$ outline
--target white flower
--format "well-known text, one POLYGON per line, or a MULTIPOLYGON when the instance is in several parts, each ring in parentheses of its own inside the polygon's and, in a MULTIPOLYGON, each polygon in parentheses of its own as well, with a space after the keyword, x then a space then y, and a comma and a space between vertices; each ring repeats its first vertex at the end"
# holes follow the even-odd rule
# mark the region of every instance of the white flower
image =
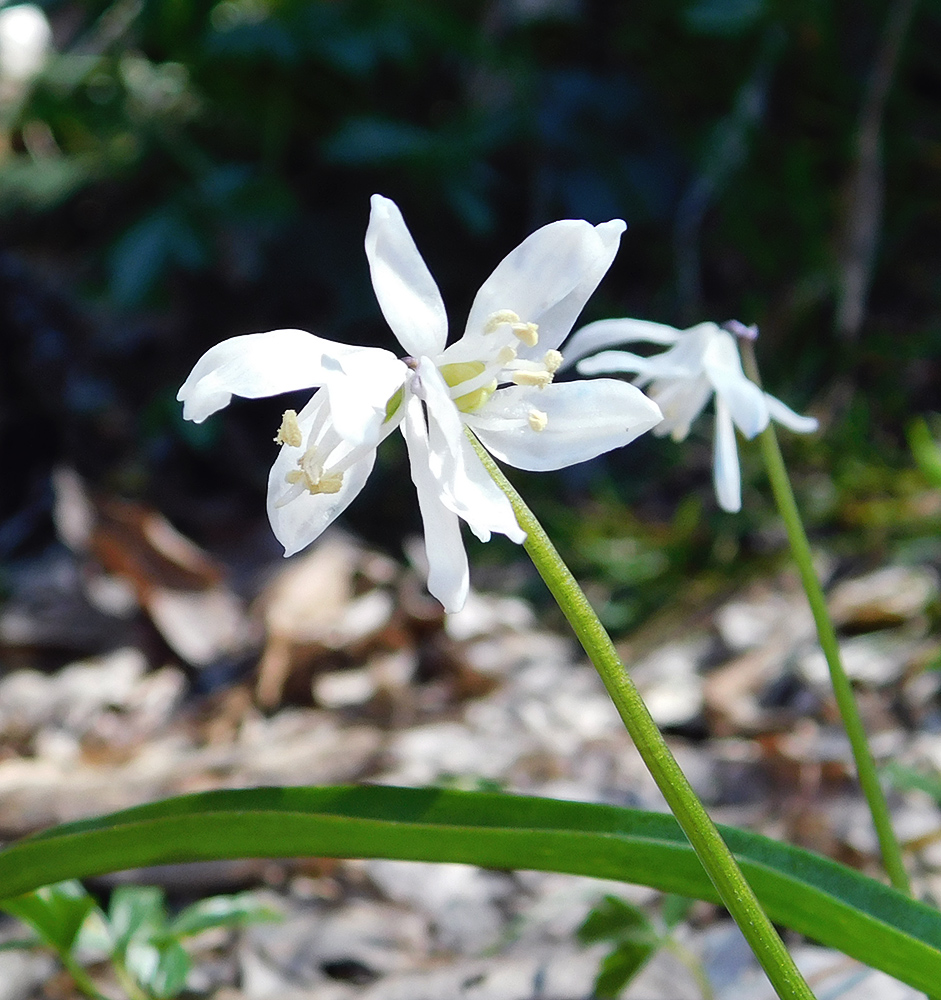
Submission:
POLYGON ((9 82, 14 90, 20 90, 41 71, 47 59, 52 42, 52 29, 42 8, 32 3, 4 6, 0 12, 0 81, 9 82))
POLYGON ((409 356, 403 361, 380 349, 348 347, 291 329, 235 338, 215 346, 199 361, 179 393, 186 417, 199 421, 229 403, 232 393, 255 398, 304 387, 323 387, 299 414, 287 411, 276 439, 282 448, 269 476, 268 511, 274 532, 290 555, 310 543, 347 505, 366 482, 379 441, 401 425, 424 524, 430 590, 450 612, 462 607, 468 590, 468 564, 458 521, 462 518, 483 542, 497 531, 520 543, 525 540, 508 500, 484 468, 465 433, 466 424, 495 456, 518 468, 542 472, 581 462, 629 442, 661 420, 659 409, 636 388, 614 379, 551 385, 563 358, 557 349, 613 259, 624 224, 618 220, 595 227, 580 221, 561 221, 540 229, 503 260, 476 295, 462 338, 446 348, 447 319, 441 295, 393 201, 375 195, 365 244, 374 289, 386 320, 409 356))
MULTIPOLYGON (((654 357, 642 357, 628 352, 608 350, 577 363, 579 373, 621 372, 636 373, 635 385, 644 388, 663 410, 664 420, 653 432, 659 436, 670 434, 676 441, 686 438, 693 420, 701 413, 714 393, 716 418, 713 476, 718 502, 724 510, 735 512, 741 509, 741 481, 734 426, 750 439, 762 431, 772 419, 801 434, 817 430, 817 420, 800 415, 750 381, 744 373, 734 335, 709 321, 683 331, 660 323, 630 319, 613 319, 590 324, 573 334, 567 354, 571 360, 616 344, 643 342, 674 345, 654 357)), ((742 335, 753 336, 752 328, 742 328, 742 335)))

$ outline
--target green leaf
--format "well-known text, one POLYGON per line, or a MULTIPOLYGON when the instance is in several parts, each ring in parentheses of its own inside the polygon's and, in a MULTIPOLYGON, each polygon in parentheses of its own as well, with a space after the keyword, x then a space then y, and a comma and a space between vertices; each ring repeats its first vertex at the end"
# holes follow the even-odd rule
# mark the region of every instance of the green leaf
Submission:
POLYGON ((657 949, 657 942, 624 941, 603 959, 594 984, 594 996, 598 998, 616 998, 636 975, 657 949))
POLYGON ((435 135, 428 130, 410 123, 388 119, 366 117, 347 120, 337 133, 325 142, 321 151, 326 161, 347 166, 359 166, 396 163, 428 155, 435 145, 435 135))
POLYGON ((147 941, 154 937, 165 933, 167 929, 167 922, 163 891, 156 887, 130 886, 121 886, 112 893, 108 917, 117 950, 123 953, 129 949, 132 940, 137 939, 147 941))
POLYGON ((925 419, 920 417, 910 422, 906 429, 909 445, 916 463, 930 485, 941 488, 941 448, 934 438, 925 419))
POLYGON ((605 940, 620 940, 628 936, 634 935, 639 931, 645 931, 651 937, 655 936, 653 925, 643 910, 617 896, 608 895, 591 910, 577 931, 577 936, 582 943, 589 944, 605 940))
MULTIPOLYGON (((323 788, 266 788, 212 792, 180 797, 56 828, 0 850, 0 897, 17 895, 48 882, 149 865, 224 858, 312 856, 382 858, 477 864, 493 868, 555 871, 644 884, 665 891, 715 902, 718 895, 672 816, 608 806, 490 793, 432 789, 339 786, 323 788)), ((849 868, 806 851, 728 826, 721 830, 771 919, 930 993, 941 979, 941 913, 849 868)))
POLYGON ((111 252, 109 291, 118 303, 125 306, 137 306, 148 295, 169 269, 176 267, 193 270, 205 263, 206 250, 192 222, 183 211, 171 206, 162 208, 140 220, 122 235, 111 252))
POLYGON ((694 902, 690 898, 673 894, 668 894, 663 897, 661 908, 661 918, 666 928, 672 929, 685 920, 694 902))
POLYGON ((44 942, 61 952, 67 953, 71 950, 79 931, 87 916, 96 906, 95 901, 78 881, 66 881, 40 888, 15 898, 0 901, 0 908, 35 929, 44 942))
POLYGON ((607 940, 616 942, 616 946, 602 961, 594 986, 594 994, 600 998, 617 997, 659 947, 661 942, 652 923, 643 910, 617 896, 608 895, 589 913, 577 932, 579 940, 585 944, 607 940))
POLYGON ((178 941, 169 939, 156 943, 150 940, 132 940, 125 955, 125 967, 149 995, 161 1000, 177 996, 184 988, 190 967, 190 959, 184 948, 178 941))
POLYGON ((920 771, 893 760, 883 768, 883 773, 894 787, 902 791, 915 789, 925 792, 941 805, 941 775, 937 772, 932 773, 920 771))
POLYGON ((684 12, 684 19, 688 28, 695 33, 719 36, 736 36, 746 32, 761 19, 766 12, 766 0, 698 0, 684 12))
POLYGON ((172 923, 170 927, 170 934, 178 938, 193 935, 214 927, 226 927, 243 926, 250 923, 269 922, 276 922, 282 919, 282 915, 270 907, 263 905, 249 893, 244 894, 212 897, 200 901, 183 910, 172 923))

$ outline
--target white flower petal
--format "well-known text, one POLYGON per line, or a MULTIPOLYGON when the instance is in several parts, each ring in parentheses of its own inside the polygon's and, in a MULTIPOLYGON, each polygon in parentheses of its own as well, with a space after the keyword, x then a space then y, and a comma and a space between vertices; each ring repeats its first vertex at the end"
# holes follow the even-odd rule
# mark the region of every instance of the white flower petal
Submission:
POLYGON ((672 352, 668 351, 652 357, 642 357, 629 352, 608 350, 579 361, 576 367, 579 374, 592 375, 610 372, 620 372, 637 374, 647 379, 661 378, 670 379, 685 379, 695 377, 696 371, 691 373, 688 367, 676 364, 670 356, 672 352))
POLYGON ((442 604, 447 612, 453 613, 463 608, 469 589, 469 568, 457 515, 445 507, 441 500, 439 484, 431 471, 429 446, 422 403, 417 397, 412 396, 407 400, 403 430, 408 451, 412 478, 415 484, 423 522, 426 557, 429 565, 428 589, 442 604))
POLYGON ((723 509, 729 512, 738 512, 741 508, 741 486, 740 469, 732 415, 721 397, 717 397, 714 447, 713 480, 718 502, 723 509))
POLYGON ((714 393, 713 386, 705 376, 699 375, 694 378, 674 379, 670 378, 658 379, 644 388, 649 396, 659 405, 664 416, 663 422, 654 429, 655 436, 671 436, 674 441, 684 440, 689 433, 692 422, 700 415, 714 393))
POLYGON ((461 517, 480 541, 487 542, 493 532, 505 535, 517 545, 526 541, 526 532, 520 528, 508 498, 498 487, 484 467, 465 433, 461 442, 462 462, 454 484, 453 496, 445 493, 443 499, 447 506, 461 517))
POLYGON ((512 466, 529 471, 548 471, 585 461, 628 443, 657 424, 661 418, 659 407, 634 386, 614 379, 599 379, 590 381, 552 384, 541 390, 530 387, 508 387, 497 390, 482 410, 468 415, 466 419, 488 451, 512 466), (535 430, 529 421, 533 408, 542 411, 548 418, 543 430, 535 430))
POLYGON ((775 397, 765 393, 765 399, 771 419, 787 427, 791 430, 800 433, 811 433, 818 429, 819 424, 816 418, 801 415, 792 410, 775 397))
POLYGON ((576 331, 565 344, 563 352, 567 366, 591 353, 617 345, 635 342, 643 342, 659 344, 674 344, 683 336, 682 332, 668 325, 649 321, 626 318, 601 320, 589 324, 576 331))
POLYGON ((184 418, 199 422, 230 403, 233 394, 248 398, 258 398, 303 388, 313 388, 323 384, 325 373, 324 364, 374 349, 349 346, 320 338, 301 330, 282 329, 231 338, 212 347, 200 358, 177 394, 177 399, 184 403, 184 418))
MULTIPOLYGON (((322 409, 329 406, 328 395, 319 391, 298 416, 298 423, 303 436, 303 444, 299 447, 283 444, 269 474, 267 502, 268 516, 275 536, 284 547, 286 556, 290 556, 304 548, 317 538, 353 500, 362 489, 373 467, 376 453, 375 448, 369 449, 362 458, 346 470, 339 493, 313 495, 305 489, 295 488, 296 497, 280 504, 292 488, 286 481, 287 474, 297 468, 297 461, 305 453, 311 428, 322 409)), ((335 459, 350 453, 350 446, 344 442, 331 458, 335 459)))
POLYGON ((361 444, 371 439, 377 439, 382 425, 387 420, 387 406, 392 396, 404 385, 408 372, 408 367, 389 352, 377 349, 364 349, 364 351, 343 359, 331 371, 329 365, 324 382, 324 388, 330 399, 331 420, 339 435, 352 444, 361 444))
MULTIPOLYGON (((582 309, 613 261, 625 224, 618 219, 595 227, 585 221, 565 220, 547 225, 531 235, 504 259, 480 288, 470 311, 464 335, 474 345, 485 336, 483 330, 489 316, 503 310, 513 311, 525 322, 538 324, 539 343, 534 347, 519 346, 520 358, 540 359, 547 350, 557 348, 564 340, 582 309)), ((475 345, 471 353, 478 357, 484 356, 475 345)))
POLYGON ((371 212, 365 243, 373 287, 386 321, 405 350, 414 357, 425 355, 434 356, 444 351, 447 335, 447 317, 439 289, 418 250, 395 203, 379 195, 372 195, 371 212))
POLYGON ((517 543, 525 541, 525 533, 520 529, 508 498, 496 485, 483 466, 467 438, 459 412, 450 397, 447 386, 437 369, 428 359, 422 359, 417 372, 428 407, 428 433, 430 466, 438 482, 441 499, 446 507, 466 521, 480 541, 488 541, 493 531, 504 534, 517 543))
POLYGON ((725 331, 717 330, 710 339, 703 353, 703 370, 716 390, 717 395, 728 408, 733 421, 747 438, 752 438, 767 426, 769 414, 765 396, 761 389, 748 379, 742 369, 738 348, 732 335, 725 331))

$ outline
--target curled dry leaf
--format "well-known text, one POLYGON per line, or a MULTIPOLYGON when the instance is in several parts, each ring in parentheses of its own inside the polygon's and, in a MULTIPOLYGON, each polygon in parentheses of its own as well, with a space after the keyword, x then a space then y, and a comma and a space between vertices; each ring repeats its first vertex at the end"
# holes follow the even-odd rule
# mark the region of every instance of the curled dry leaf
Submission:
POLYGON ((54 478, 55 495, 54 516, 58 535, 73 552, 86 560, 84 580, 86 596, 101 611, 123 618, 137 605, 144 610, 171 649, 185 662, 199 667, 243 651, 250 643, 249 624, 243 602, 226 583, 224 568, 156 511, 144 505, 119 499, 94 497, 74 470, 58 469, 54 478))

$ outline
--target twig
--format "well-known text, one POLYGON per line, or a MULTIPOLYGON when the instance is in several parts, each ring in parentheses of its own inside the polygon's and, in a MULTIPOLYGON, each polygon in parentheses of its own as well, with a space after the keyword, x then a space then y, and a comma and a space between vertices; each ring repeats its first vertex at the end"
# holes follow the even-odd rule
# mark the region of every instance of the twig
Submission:
POLYGON ((842 238, 836 325, 838 333, 846 340, 855 340, 863 323, 882 220, 884 196, 882 133, 886 103, 906 33, 911 22, 917 0, 896 0, 890 10, 880 46, 870 73, 856 137, 856 165, 850 182, 849 199, 842 238))

